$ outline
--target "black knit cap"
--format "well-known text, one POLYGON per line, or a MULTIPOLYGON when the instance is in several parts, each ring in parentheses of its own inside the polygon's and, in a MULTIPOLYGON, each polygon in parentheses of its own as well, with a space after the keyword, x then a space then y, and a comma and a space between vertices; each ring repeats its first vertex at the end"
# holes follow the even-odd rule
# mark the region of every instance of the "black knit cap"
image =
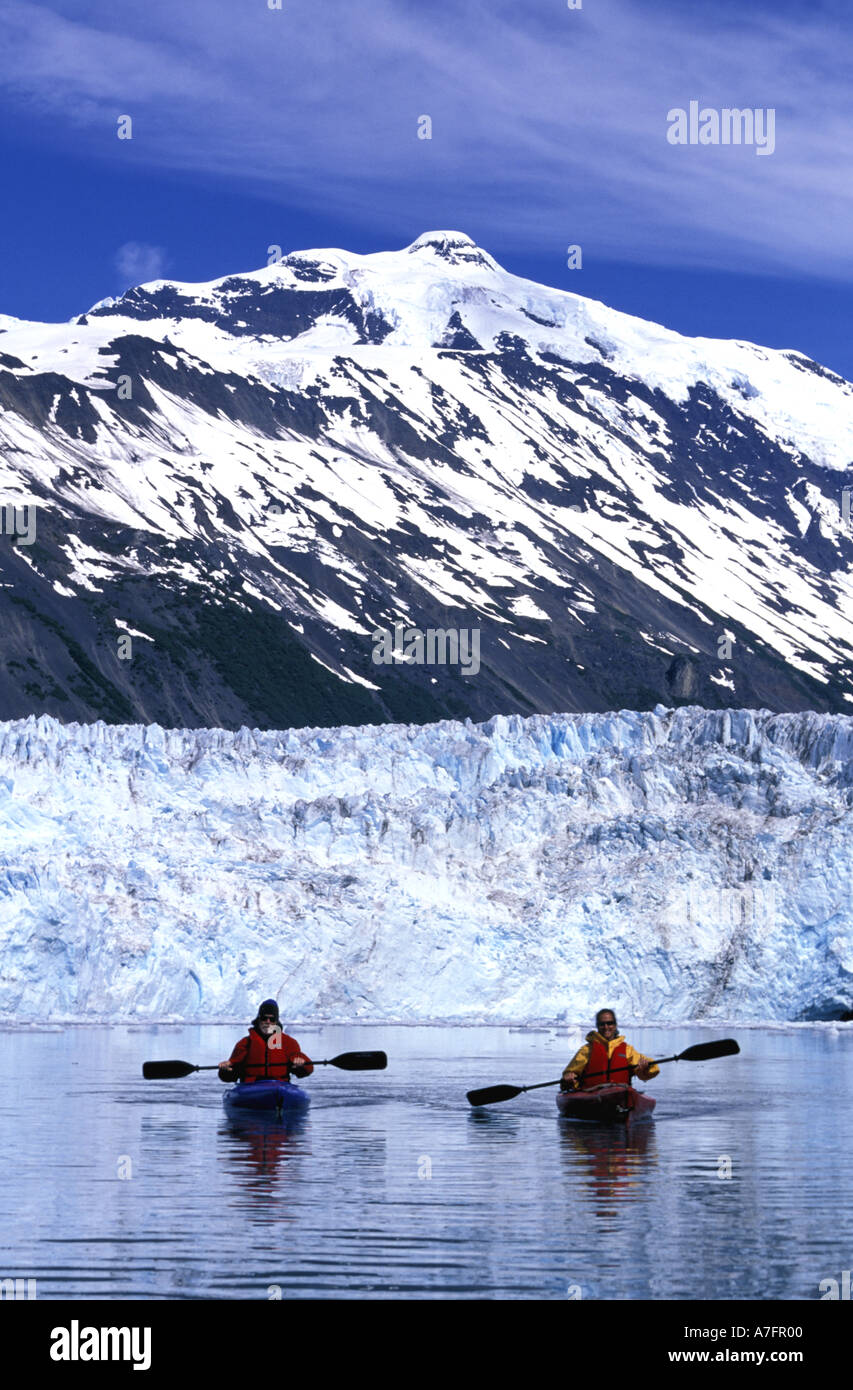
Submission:
POLYGON ((267 999, 260 1004, 257 1015, 253 1021, 253 1026, 256 1026, 260 1021, 262 1015, 267 1014, 273 1014, 275 1022, 280 1022, 279 1008, 276 1000, 272 999, 267 999))

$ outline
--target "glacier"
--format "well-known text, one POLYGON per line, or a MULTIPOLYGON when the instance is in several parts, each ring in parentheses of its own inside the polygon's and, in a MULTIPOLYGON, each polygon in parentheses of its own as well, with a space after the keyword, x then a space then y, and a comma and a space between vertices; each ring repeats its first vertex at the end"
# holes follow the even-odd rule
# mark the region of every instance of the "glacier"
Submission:
POLYGON ((62 724, 47 716, 0 723, 0 1018, 6 1021, 216 1020, 247 1017, 258 999, 275 994, 286 1017, 300 1020, 498 1022, 585 1019, 603 1003, 636 1021, 833 1019, 851 1007, 853 988, 851 883, 853 719, 843 715, 658 707, 652 712, 492 717, 491 721, 267 731, 62 724))

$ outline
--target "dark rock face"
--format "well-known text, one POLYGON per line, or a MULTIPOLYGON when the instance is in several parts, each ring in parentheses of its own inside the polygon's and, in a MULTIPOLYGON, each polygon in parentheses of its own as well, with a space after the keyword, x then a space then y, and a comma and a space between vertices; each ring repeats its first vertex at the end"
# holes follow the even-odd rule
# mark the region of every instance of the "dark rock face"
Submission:
POLYGON ((468 351, 481 349, 481 345, 465 326, 458 309, 451 315, 442 338, 433 346, 447 349, 468 351))
POLYGON ((699 683, 696 667, 690 659, 684 656, 679 656, 674 659, 666 673, 666 679, 673 701, 682 702, 696 702, 699 683))
MULTIPOLYGON (((234 277, 223 282, 220 293, 214 299, 193 301, 171 284, 149 290, 144 288, 132 289, 112 304, 94 307, 88 316, 121 316, 142 322, 160 319, 199 319, 215 325, 237 336, 255 336, 269 334, 282 339, 292 339, 304 332, 324 316, 339 318, 353 325, 360 343, 380 343, 392 328, 379 313, 366 312, 347 289, 292 289, 276 286, 260 287, 256 280, 234 277)), ((300 279, 308 279, 311 284, 323 277, 307 271, 304 263, 299 263, 295 272, 300 279)))
POLYGON ((416 254, 427 248, 431 249, 438 259, 451 266, 490 267, 494 265, 492 259, 467 236, 457 232, 438 232, 425 234, 417 239, 408 249, 409 253, 416 254))

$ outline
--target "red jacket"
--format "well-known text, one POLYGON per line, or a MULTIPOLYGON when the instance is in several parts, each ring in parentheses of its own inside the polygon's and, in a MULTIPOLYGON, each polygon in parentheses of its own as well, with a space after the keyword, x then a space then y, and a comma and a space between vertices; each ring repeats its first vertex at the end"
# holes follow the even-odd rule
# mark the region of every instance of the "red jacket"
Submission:
POLYGON ((266 1038, 252 1025, 247 1036, 238 1041, 229 1060, 229 1065, 240 1073, 240 1079, 247 1082, 265 1079, 280 1079, 286 1081, 291 1071, 300 1079, 313 1073, 313 1065, 294 1038, 284 1033, 279 1026, 266 1038), (305 1065, 292 1066, 292 1059, 300 1055, 305 1058, 305 1065))

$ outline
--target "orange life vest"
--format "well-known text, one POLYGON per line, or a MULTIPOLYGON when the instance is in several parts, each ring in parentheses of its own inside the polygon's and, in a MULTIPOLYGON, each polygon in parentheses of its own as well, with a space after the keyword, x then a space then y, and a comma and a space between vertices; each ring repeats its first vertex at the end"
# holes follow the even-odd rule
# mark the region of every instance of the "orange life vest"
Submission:
POLYGON ((627 1057, 625 1040, 620 1041, 609 1056, 607 1047, 603 1041, 596 1038, 591 1042, 588 1062, 580 1081, 580 1089, 587 1089, 604 1084, 631 1084, 631 1072, 627 1057), (591 1080, 585 1080, 588 1074, 591 1080))
POLYGON ((287 1081, 292 1058, 300 1054, 296 1040, 276 1029, 267 1039, 252 1026, 247 1037, 240 1040, 232 1055, 231 1062, 241 1067, 243 1080, 248 1082, 266 1078, 287 1081))

